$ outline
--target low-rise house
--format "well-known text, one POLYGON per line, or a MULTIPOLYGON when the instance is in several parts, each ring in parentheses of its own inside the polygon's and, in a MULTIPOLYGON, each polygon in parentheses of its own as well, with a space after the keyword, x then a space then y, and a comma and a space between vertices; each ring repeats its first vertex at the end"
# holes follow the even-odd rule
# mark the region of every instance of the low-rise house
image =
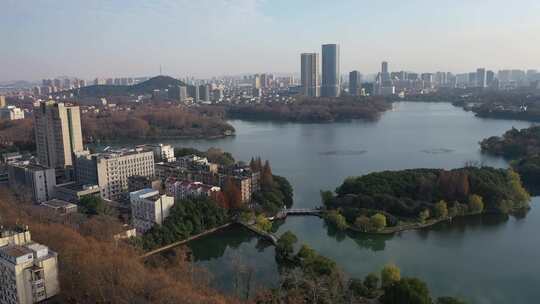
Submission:
POLYGON ((77 205, 70 203, 69 202, 57 199, 54 199, 41 203, 41 206, 52 211, 57 214, 64 215, 71 213, 76 213, 78 209, 77 205))
POLYGON ((133 226, 135 227, 138 234, 143 234, 149 230, 155 225, 161 225, 169 214, 171 209, 174 204, 174 199, 172 196, 160 195, 158 191, 149 188, 133 192, 130 193, 130 200, 133 226))
POLYGON ((69 183, 59 184, 54 187, 54 198, 76 204, 80 202, 81 198, 88 196, 100 196, 100 188, 96 185, 85 185, 75 182, 67 182, 69 183))
POLYGON ((56 295, 60 292, 60 288, 58 278, 58 268, 57 253, 52 251, 46 246, 31 241, 30 232, 26 229, 11 231, 0 229, 1 236, 0 241, 0 303, 13 304, 25 304, 42 302, 56 295))

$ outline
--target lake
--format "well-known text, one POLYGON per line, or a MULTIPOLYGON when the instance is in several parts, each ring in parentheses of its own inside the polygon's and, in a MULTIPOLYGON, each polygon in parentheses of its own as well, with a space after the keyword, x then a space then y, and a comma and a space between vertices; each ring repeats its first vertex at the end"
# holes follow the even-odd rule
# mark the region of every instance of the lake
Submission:
MULTIPOLYGON (((217 147, 230 152, 239 160, 249 161, 252 156, 259 156, 270 161, 274 174, 286 176, 294 188, 294 208, 315 207, 320 205, 319 190, 334 189, 347 177, 364 174, 375 171, 414 168, 460 168, 469 160, 497 167, 507 167, 507 162, 500 158, 480 154, 478 142, 486 137, 502 134, 511 127, 524 128, 531 125, 526 122, 477 118, 471 113, 446 103, 425 103, 399 102, 376 122, 355 121, 326 124, 283 123, 230 121, 236 129, 236 136, 212 140, 182 140, 167 142, 179 147, 195 147, 201 149, 217 147)), ((277 235, 289 230, 297 235, 301 243, 305 243, 324 255, 335 260, 348 276, 362 278, 370 272, 380 270, 385 263, 393 262, 401 268, 402 276, 414 276, 426 281, 435 296, 449 295, 463 298, 472 303, 529 303, 540 296, 540 237, 540 212, 535 208, 540 198, 534 198, 531 211, 523 218, 488 216, 472 217, 438 225, 427 230, 403 232, 392 236, 371 236, 340 233, 327 228, 321 219, 314 217, 290 217, 283 223, 276 225, 277 235)), ((190 244, 197 264, 208 269, 213 275, 213 283, 216 288, 231 292, 238 291, 239 273, 252 272, 256 286, 274 286, 278 278, 273 249, 250 233, 239 228, 227 230, 194 242, 190 244)))

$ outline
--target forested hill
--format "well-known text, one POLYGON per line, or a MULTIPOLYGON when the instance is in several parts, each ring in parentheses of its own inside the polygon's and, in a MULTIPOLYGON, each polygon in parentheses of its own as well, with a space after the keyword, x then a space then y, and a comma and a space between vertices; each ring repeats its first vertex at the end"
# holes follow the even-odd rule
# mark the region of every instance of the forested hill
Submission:
POLYGON ((185 85, 185 83, 172 77, 166 76, 157 76, 148 80, 131 86, 121 85, 93 85, 73 90, 74 94, 80 97, 97 97, 120 96, 124 96, 136 94, 150 94, 155 90, 167 89, 171 86, 185 85))

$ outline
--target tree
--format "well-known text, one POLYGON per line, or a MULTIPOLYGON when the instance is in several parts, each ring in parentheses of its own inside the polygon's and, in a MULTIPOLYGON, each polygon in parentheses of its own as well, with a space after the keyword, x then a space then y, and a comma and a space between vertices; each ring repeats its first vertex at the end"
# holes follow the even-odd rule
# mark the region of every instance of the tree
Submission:
POLYGON ((98 196, 85 196, 80 199, 79 207, 80 206, 81 207, 81 211, 86 214, 93 215, 108 214, 109 210, 105 202, 98 196))
POLYGON ((350 280, 348 285, 348 289, 352 297, 352 298, 359 297, 365 297, 369 296, 368 290, 364 284, 361 279, 358 279, 354 278, 350 280))
POLYGON ((240 190, 234 181, 232 177, 228 177, 225 183, 224 189, 223 191, 228 203, 231 208, 238 209, 242 206, 242 195, 240 190))
POLYGON ((385 293, 381 299, 381 303, 386 304, 431 304, 431 298, 426 284, 420 280, 415 278, 404 278, 394 284, 388 286, 384 289, 385 293))
POLYGON ((366 216, 365 215, 361 215, 355 219, 355 227, 362 231, 366 232, 371 230, 371 223, 370 219, 366 216))
POLYGON ((387 223, 386 220, 386 216, 380 213, 377 213, 370 218, 371 224, 374 229, 378 231, 386 227, 387 223))
POLYGON ((348 225, 344 216, 339 213, 339 212, 335 210, 330 210, 326 215, 326 219, 339 230, 343 230, 347 229, 348 225))
POLYGON ((334 193, 333 195, 332 191, 323 191, 321 190, 320 192, 321 200, 324 206, 328 207, 331 204, 334 197, 334 193))
POLYGON ((269 161, 267 160, 264 165, 261 176, 261 185, 263 189, 270 190, 273 188, 274 184, 273 180, 273 176, 269 161))
POLYGON ((455 201, 448 209, 448 216, 452 218, 458 216, 459 214, 459 202, 455 201))
POLYGON ((294 252, 294 245, 298 240, 296 236, 290 231, 286 231, 285 233, 281 235, 277 242, 276 251, 276 256, 281 259, 285 258, 285 259, 289 258, 289 260, 294 252))
POLYGON ((435 217, 440 218, 446 218, 448 215, 448 210, 447 203, 443 200, 442 200, 435 204, 434 209, 434 213, 435 217))
POLYGON ((377 289, 379 285, 379 278, 376 273, 369 273, 364 279, 364 284, 367 289, 371 291, 373 291, 377 289))
POLYGON ((474 194, 470 196, 469 197, 469 209, 471 213, 475 214, 482 213, 482 212, 484 208, 483 198, 481 196, 474 194))
POLYGON ((400 270, 396 265, 392 264, 386 264, 381 271, 381 283, 383 288, 387 287, 399 281, 401 277, 400 274, 400 270))
POLYGON ((272 226, 272 224, 263 214, 259 214, 256 218, 256 225, 259 229, 267 232, 271 230, 272 226))
POLYGON ((430 214, 429 209, 425 209, 420 212, 418 217, 421 223, 425 223, 426 221, 430 216, 430 214))

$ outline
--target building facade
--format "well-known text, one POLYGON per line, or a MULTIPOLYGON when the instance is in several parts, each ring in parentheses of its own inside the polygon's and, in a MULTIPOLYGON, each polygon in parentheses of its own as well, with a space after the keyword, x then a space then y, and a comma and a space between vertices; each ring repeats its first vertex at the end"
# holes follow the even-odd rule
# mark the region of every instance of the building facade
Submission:
POLYGON ((319 53, 301 53, 301 78, 302 94, 306 96, 313 97, 320 97, 319 68, 319 53))
POLYGON ((361 75, 359 71, 351 71, 349 74, 349 94, 352 96, 359 96, 361 92, 361 75))
POLYGON ((28 230, 12 231, 2 230, 0 241, 0 303, 11 304, 25 304, 41 302, 54 296, 60 292, 60 288, 58 280, 58 269, 57 254, 45 246, 31 241, 30 234, 28 230))
POLYGON ((8 107, 4 107, 0 108, 0 117, 1 119, 10 120, 15 120, 24 119, 25 116, 24 111, 17 107, 13 106, 6 106, 8 107))
POLYGON ((341 86, 340 81, 340 49, 339 45, 335 44, 323 44, 322 47, 322 75, 321 96, 326 97, 336 97, 340 96, 340 90, 341 86))
POLYGON ((34 128, 38 161, 42 165, 53 168, 63 168, 73 165, 73 154, 83 150, 82 136, 79 106, 67 106, 62 103, 57 103, 53 101, 48 102, 41 102, 39 106, 34 109, 34 128))
POLYGON ((102 198, 109 200, 118 200, 123 198, 127 198, 129 188, 128 181, 129 177, 139 175, 137 176, 154 177, 154 151, 143 148, 137 148, 135 149, 110 151, 102 153, 91 154, 88 152, 82 152, 77 154, 76 163, 75 167, 76 171, 77 180, 80 184, 91 185, 98 185, 102 198))
POLYGON ((20 162, 18 163, 12 163, 8 165, 8 179, 10 188, 16 192, 23 195, 28 195, 31 200, 35 203, 40 203, 52 199, 54 194, 54 189, 56 182, 55 170, 41 165, 20 162))
POLYGON ((174 199, 172 196, 160 195, 158 191, 151 189, 144 189, 130 193, 130 200, 132 216, 132 222, 138 234, 147 232, 149 230, 155 225, 161 225, 169 214, 171 209, 174 204, 174 199))

